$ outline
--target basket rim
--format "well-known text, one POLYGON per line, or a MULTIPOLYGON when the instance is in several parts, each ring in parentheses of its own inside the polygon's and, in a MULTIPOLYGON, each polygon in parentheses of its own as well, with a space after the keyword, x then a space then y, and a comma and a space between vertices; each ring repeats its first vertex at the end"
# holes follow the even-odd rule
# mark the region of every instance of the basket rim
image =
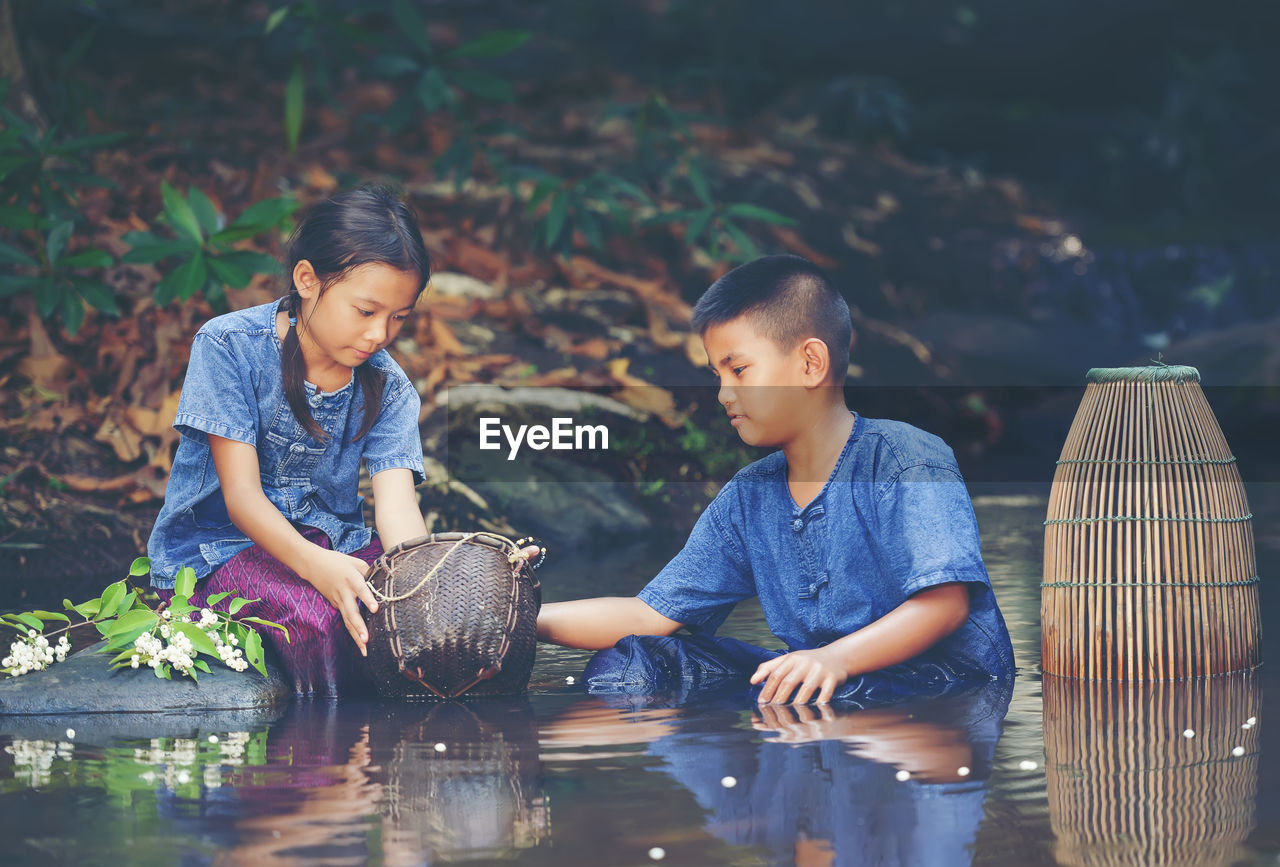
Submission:
POLYGON ((1142 367, 1094 368, 1088 370, 1085 377, 1087 383, 1104 383, 1124 381, 1139 382, 1200 382, 1200 375, 1197 368, 1185 365, 1168 365, 1158 364, 1142 367))

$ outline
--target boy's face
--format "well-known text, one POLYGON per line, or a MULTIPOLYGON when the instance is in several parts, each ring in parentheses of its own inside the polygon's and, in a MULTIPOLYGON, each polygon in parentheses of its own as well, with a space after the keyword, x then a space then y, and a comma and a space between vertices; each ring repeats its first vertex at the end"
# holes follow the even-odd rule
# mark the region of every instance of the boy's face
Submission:
POLYGON ((788 444, 802 427, 806 414, 811 411, 806 400, 805 357, 799 346, 795 350, 786 351, 771 339, 760 334, 748 317, 742 316, 727 322, 708 327, 702 336, 711 369, 721 383, 717 399, 724 407, 741 439, 749 445, 770 447, 788 444))

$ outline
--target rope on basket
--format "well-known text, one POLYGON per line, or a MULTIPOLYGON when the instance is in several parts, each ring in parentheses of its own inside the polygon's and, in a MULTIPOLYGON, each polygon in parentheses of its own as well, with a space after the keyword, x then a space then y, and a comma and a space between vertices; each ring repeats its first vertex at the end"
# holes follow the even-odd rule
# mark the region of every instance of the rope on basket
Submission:
MULTIPOLYGON (((412 589, 402 595, 390 595, 384 593, 372 584, 368 585, 376 597, 383 602, 395 602, 405 600, 413 596, 423 587, 436 576, 450 556, 464 544, 480 536, 486 536, 500 541, 508 545, 512 545, 511 541, 505 537, 494 533, 481 531, 467 534, 457 540, 454 544, 412 589)), ((520 561, 528 559, 519 548, 507 554, 507 561, 513 565, 520 561)))

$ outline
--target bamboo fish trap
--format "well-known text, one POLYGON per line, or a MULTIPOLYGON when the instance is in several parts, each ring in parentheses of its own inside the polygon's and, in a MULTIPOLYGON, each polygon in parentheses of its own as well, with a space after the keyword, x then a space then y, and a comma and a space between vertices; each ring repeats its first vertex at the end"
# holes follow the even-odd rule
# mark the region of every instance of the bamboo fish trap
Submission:
POLYGON ((1250 859, 1246 841, 1255 826, 1261 737, 1257 718, 1262 700, 1255 672, 1240 672, 1230 675, 1160 683, 1099 681, 1045 675, 1042 684, 1047 797, 1057 863, 1069 865, 1214 865, 1240 863, 1250 859))
POLYGON ((1045 521, 1044 577, 1042 587, 1042 668, 1046 673, 1108 680, 1162 680, 1218 674, 1252 668, 1260 662, 1258 575, 1250 511, 1238 469, 1192 367, 1160 365, 1148 368, 1090 369, 1084 395, 1058 462, 1045 521))

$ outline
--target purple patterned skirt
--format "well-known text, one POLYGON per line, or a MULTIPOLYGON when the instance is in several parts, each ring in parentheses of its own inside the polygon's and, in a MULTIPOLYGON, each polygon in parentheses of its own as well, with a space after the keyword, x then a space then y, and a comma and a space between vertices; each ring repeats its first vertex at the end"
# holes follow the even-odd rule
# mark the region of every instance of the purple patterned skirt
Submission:
MULTIPOLYGON (((342 693, 366 692, 368 688, 361 654, 347 630, 341 615, 314 586, 255 544, 236 555, 199 583, 191 598, 192 605, 205 608, 208 596, 229 591, 245 599, 257 599, 238 610, 237 617, 253 616, 281 624, 289 630, 289 640, 280 631, 269 627, 255 627, 263 637, 266 646, 274 649, 297 694, 335 696, 342 693)), ((384 551, 376 536, 370 544, 352 555, 372 564, 384 551)), ((333 547, 323 531, 308 527, 298 527, 304 538, 327 549, 333 547)), ((228 597, 213 608, 225 611, 230 601, 228 597)), ((172 590, 161 590, 160 596, 166 600, 172 596, 172 590)))

